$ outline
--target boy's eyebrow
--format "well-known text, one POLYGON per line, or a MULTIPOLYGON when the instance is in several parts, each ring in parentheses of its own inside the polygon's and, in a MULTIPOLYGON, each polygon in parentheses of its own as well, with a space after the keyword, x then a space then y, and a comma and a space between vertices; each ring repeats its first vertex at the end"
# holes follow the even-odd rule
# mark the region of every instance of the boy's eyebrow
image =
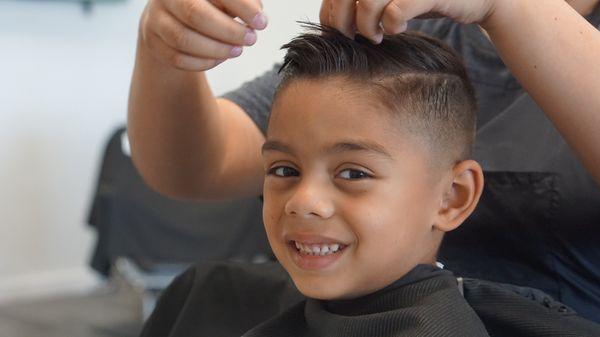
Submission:
POLYGON ((331 152, 338 153, 336 152, 355 151, 362 151, 375 152, 392 159, 392 156, 386 151, 384 147, 377 143, 366 140, 349 140, 347 141, 339 142, 328 148, 327 152, 331 152))
POLYGON ((263 154, 268 151, 276 151, 286 153, 292 155, 296 154, 295 153, 292 148, 286 145, 281 142, 274 140, 267 140, 263 145, 261 151, 263 154))
MULTIPOLYGON (((363 140, 348 140, 346 141, 339 142, 327 148, 324 152, 331 153, 336 153, 350 151, 362 151, 375 152, 391 159, 392 157, 385 149, 384 147, 374 142, 363 140)), ((279 141, 273 140, 268 140, 263 144, 261 152, 263 153, 267 151, 276 151, 286 153, 291 155, 295 155, 294 150, 290 147, 279 141)))

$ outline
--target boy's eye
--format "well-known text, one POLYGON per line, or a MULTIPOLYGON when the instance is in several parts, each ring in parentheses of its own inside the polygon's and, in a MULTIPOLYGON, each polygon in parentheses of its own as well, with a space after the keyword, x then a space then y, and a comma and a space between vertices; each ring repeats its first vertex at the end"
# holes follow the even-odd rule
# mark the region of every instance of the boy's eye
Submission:
POLYGON ((354 180, 363 179, 371 177, 369 174, 363 171, 358 170, 354 169, 346 169, 342 171, 338 174, 339 178, 350 180, 354 180))
POLYGON ((299 172, 296 170, 290 167, 284 166, 280 166, 272 168, 268 171, 269 176, 270 175, 274 175, 280 177, 286 177, 299 176, 299 172))

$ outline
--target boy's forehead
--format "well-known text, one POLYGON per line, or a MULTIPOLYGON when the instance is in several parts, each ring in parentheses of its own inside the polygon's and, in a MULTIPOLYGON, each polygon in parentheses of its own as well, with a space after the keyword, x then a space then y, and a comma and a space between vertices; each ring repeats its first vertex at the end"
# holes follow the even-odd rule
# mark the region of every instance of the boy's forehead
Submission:
POLYGON ((337 76, 332 77, 313 79, 297 79, 292 81, 279 90, 274 100, 269 121, 269 128, 286 126, 293 121, 295 125, 313 123, 318 121, 322 123, 334 119, 337 123, 337 128, 351 128, 366 121, 377 122, 389 130, 394 115, 368 85, 359 83, 337 76))
POLYGON ((353 85, 344 86, 346 81, 338 79, 325 79, 323 80, 301 80, 290 83, 279 92, 274 103, 267 133, 267 139, 274 142, 266 145, 266 149, 312 148, 322 153, 339 153, 343 150, 369 152, 391 158, 401 149, 417 144, 401 125, 401 121, 396 120, 383 104, 375 104, 375 100, 367 99, 369 94, 364 87, 353 85))

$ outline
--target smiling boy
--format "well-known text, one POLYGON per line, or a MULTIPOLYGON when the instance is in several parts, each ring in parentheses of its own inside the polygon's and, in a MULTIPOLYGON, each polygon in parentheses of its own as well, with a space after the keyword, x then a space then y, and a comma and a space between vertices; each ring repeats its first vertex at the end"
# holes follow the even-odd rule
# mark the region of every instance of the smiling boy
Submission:
MULTIPOLYGON (((411 283, 451 277, 451 289, 441 284, 417 296, 436 298, 438 291, 463 303, 454 278, 435 267, 436 254, 444 233, 458 227, 475 207, 483 189, 483 175, 480 166, 469 157, 475 129, 475 99, 463 65, 453 52, 436 40, 415 34, 404 34, 386 38, 381 45, 375 47, 365 40, 352 40, 331 29, 317 27, 317 32, 300 36, 286 45, 287 53, 281 70, 282 80, 273 104, 266 141, 262 149, 265 172, 263 219, 270 244, 278 260, 290 275, 298 290, 307 297, 320 300, 324 308, 334 300, 351 300, 375 293, 410 275, 411 283)), ((458 330, 451 323, 441 335, 459 331, 463 337, 487 335, 473 311, 465 306, 448 315, 464 318, 471 323, 458 330)), ((303 325, 287 322, 279 329, 302 336, 303 325)), ((249 332, 248 336, 273 335, 259 329, 249 332)), ((353 331, 349 335, 364 335, 371 328, 353 331)), ((425 332, 428 328, 412 326, 409 330, 425 332)), ((409 328, 394 325, 396 332, 409 328)), ((328 335, 334 331, 321 331, 318 335, 328 335)), ((305 333, 314 329, 309 323, 305 333)))
POLYGON ((418 264, 433 264, 444 233, 457 227, 474 209, 483 188, 482 169, 469 156, 475 128, 475 102, 472 89, 460 60, 448 49, 435 40, 414 34, 406 34, 388 38, 378 47, 348 39, 333 31, 327 29, 323 35, 305 34, 286 45, 288 52, 282 70, 283 78, 274 102, 263 152, 265 173, 263 218, 270 244, 276 256, 304 295, 324 300, 354 298, 376 291, 399 279, 418 264))

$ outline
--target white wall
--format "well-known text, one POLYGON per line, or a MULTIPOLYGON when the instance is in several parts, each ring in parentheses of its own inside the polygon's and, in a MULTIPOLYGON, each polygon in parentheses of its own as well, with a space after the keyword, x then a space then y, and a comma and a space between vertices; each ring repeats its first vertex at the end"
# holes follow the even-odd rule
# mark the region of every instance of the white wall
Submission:
MULTIPOLYGON (((94 5, 91 13, 85 14, 80 5, 67 1, 0 1, 0 301, 21 297, 89 287, 96 279, 87 264, 94 242, 94 232, 87 228, 85 221, 104 144, 111 130, 125 121, 128 90, 133 64, 138 21, 146 1, 134 0, 94 5)), ((259 33, 259 42, 238 59, 226 62, 208 74, 217 94, 233 88, 265 70, 282 57, 279 47, 300 30, 295 20, 318 20, 319 0, 299 1, 263 0, 265 10, 270 19, 269 29, 259 33)))

